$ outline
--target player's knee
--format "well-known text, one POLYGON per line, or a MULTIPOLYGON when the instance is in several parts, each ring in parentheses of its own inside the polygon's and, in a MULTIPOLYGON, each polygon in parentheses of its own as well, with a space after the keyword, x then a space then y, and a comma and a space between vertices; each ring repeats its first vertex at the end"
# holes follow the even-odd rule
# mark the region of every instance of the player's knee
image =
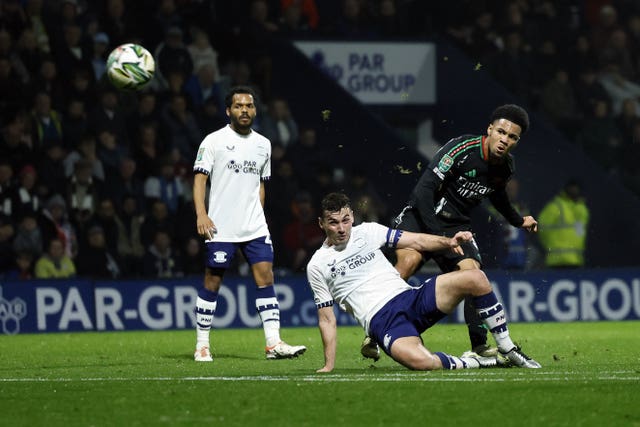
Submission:
POLYGON ((490 283, 486 275, 483 270, 477 269, 471 270, 465 270, 464 272, 467 277, 469 284, 472 289, 474 294, 484 294, 490 292, 492 288, 490 283))

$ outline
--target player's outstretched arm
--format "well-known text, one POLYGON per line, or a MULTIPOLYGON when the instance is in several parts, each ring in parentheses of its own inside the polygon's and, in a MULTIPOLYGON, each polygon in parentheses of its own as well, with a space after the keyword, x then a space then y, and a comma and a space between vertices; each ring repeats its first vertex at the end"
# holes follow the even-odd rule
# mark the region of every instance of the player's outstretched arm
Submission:
POLYGON ((318 309, 318 324, 323 344, 325 362, 324 366, 315 372, 330 372, 334 369, 337 343, 337 325, 335 316, 332 305, 328 307, 323 307, 318 309))
POLYGON ((404 231, 397 244, 397 248, 402 249, 413 249, 421 252, 424 251, 437 251, 450 249, 462 254, 460 246, 461 243, 472 240, 473 236, 471 232, 465 231, 458 232, 453 238, 422 233, 416 233, 404 231))

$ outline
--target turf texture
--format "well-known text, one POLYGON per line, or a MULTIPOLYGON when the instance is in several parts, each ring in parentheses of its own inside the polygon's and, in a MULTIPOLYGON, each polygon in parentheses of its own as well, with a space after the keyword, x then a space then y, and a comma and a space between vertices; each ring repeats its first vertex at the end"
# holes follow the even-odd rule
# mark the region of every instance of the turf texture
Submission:
MULTIPOLYGON (((364 333, 357 327, 339 327, 337 368, 331 374, 316 374, 315 370, 323 365, 322 346, 317 328, 284 328, 281 335, 288 343, 307 345, 308 351, 299 358, 288 360, 264 360, 264 339, 261 329, 213 330, 212 335, 214 363, 194 363, 194 330, 42 334, 0 336, 0 425, 5 426, 358 426, 640 426, 640 321, 621 322, 519 323, 510 325, 511 335, 524 351, 543 365, 542 369, 501 368, 460 371, 416 372, 405 369, 385 355, 376 363, 362 358, 358 351, 364 333)), ((460 324, 441 323, 422 335, 426 346, 433 351, 443 351, 458 355, 467 350, 466 328, 460 324)))

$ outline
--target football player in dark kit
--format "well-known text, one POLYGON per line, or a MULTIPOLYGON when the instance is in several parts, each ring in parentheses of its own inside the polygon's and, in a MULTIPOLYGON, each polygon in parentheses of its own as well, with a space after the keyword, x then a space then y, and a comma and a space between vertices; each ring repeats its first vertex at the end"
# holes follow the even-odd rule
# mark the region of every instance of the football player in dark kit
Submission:
MULTIPOLYGON (((496 108, 491 115, 486 135, 464 135, 448 141, 436 154, 412 191, 407 204, 393 221, 393 227, 406 231, 438 234, 450 237, 459 231, 471 231, 471 211, 486 197, 511 225, 537 232, 537 221, 531 216, 521 216, 513 207, 505 191, 506 184, 514 172, 513 159, 509 152, 516 147, 521 137, 529 127, 529 118, 525 109, 509 103, 496 108)), ((462 245, 464 255, 442 252, 422 253, 409 249, 399 249, 395 251, 396 260, 395 267, 405 280, 415 273, 426 261, 433 258, 443 272, 467 269, 479 269, 483 265, 475 239, 462 245)), ((487 346, 487 331, 476 314, 471 301, 467 298, 464 305, 465 320, 468 326, 472 351, 484 356, 496 355, 497 349, 487 346)), ((377 359, 379 353, 377 346, 367 336, 360 350, 364 356, 377 359)))

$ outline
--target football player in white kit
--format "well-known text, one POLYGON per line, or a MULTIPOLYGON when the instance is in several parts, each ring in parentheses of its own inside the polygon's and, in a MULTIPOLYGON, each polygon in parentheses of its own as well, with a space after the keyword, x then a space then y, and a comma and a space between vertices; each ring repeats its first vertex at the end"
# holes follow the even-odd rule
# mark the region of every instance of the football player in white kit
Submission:
POLYGON ((210 350, 210 330, 216 307, 218 294, 224 274, 239 249, 249 264, 257 287, 255 304, 263 325, 266 342, 265 352, 267 360, 295 357, 307 351, 305 346, 291 346, 280 339, 280 317, 279 306, 273 286, 273 249, 263 209, 265 198, 264 181, 271 177, 271 145, 269 140, 251 128, 256 115, 255 94, 251 88, 238 86, 231 89, 225 98, 226 113, 230 120, 230 124, 206 136, 200 145, 194 165, 193 197, 197 220, 197 233, 206 239, 206 262, 203 288, 199 291, 196 303, 197 342, 194 357, 196 361, 208 362, 213 361, 210 350), (210 180, 208 209, 204 208, 207 180, 210 180))
POLYGON ((380 345, 386 353, 399 363, 412 370, 464 369, 495 366, 506 359, 511 365, 529 368, 540 368, 540 364, 523 353, 510 339, 505 313, 484 272, 479 269, 457 271, 438 275, 425 280, 420 287, 413 287, 406 283, 381 251, 381 247, 398 248, 410 248, 418 251, 451 250, 461 252, 460 245, 473 239, 469 231, 458 232, 452 237, 447 237, 392 229, 377 223, 363 223, 353 227, 353 214, 348 197, 341 193, 330 193, 322 199, 319 224, 326 234, 326 239, 307 265, 307 275, 318 311, 318 322, 324 349, 325 364, 317 372, 331 372, 335 366, 337 328, 333 305, 335 301, 343 309, 353 315, 368 335, 380 345), (468 295, 474 300, 478 314, 492 334, 504 359, 480 356, 472 352, 466 352, 459 357, 441 352, 432 353, 423 344, 421 334, 453 310, 468 295))

